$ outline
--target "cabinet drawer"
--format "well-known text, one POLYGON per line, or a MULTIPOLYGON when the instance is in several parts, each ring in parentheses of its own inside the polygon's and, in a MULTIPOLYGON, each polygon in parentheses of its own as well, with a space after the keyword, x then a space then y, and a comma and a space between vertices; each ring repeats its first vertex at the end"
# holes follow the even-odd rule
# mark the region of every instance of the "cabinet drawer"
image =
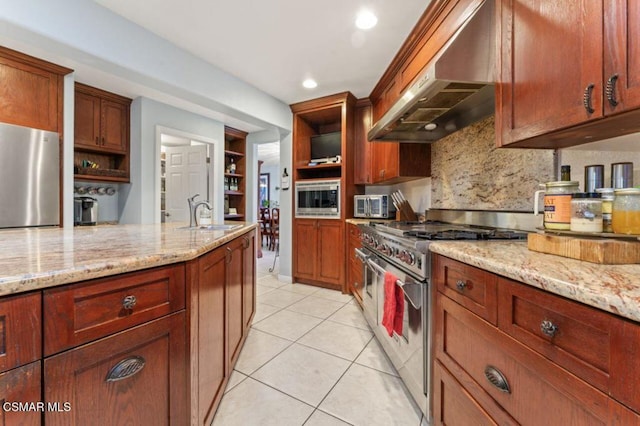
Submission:
POLYGON ((561 425, 574 424, 578 425, 621 424, 615 422, 625 418, 625 424, 639 424, 640 416, 575 376, 514 340, 447 298, 440 296, 437 305, 438 327, 436 347, 437 356, 456 378, 472 383, 469 387, 475 400, 491 398, 507 411, 519 423, 525 425, 561 425), (507 385, 500 389, 498 383, 502 378, 507 385))
POLYGON ((439 291, 481 317, 495 325, 497 324, 497 276, 485 271, 448 258, 441 256, 435 256, 433 267, 433 278, 439 291))
POLYGON ((623 400, 635 409, 640 411, 640 405, 634 391, 620 389, 620 383, 640 384, 640 373, 637 369, 628 367, 636 364, 639 355, 638 342, 640 335, 639 326, 633 324, 597 309, 547 293, 501 277, 498 282, 499 290, 499 328, 515 339, 603 391, 623 400), (631 397, 637 400, 633 403, 629 402, 631 397))
POLYGON ((37 361, 0 374, 0 400, 3 404, 2 413, 0 420, 0 424, 5 425, 10 425, 33 426, 41 425, 41 413, 36 410, 28 410, 20 409, 20 406, 15 406, 14 403, 23 404, 36 404, 42 401, 41 394, 41 363, 37 361), (6 410, 4 404, 12 404, 6 410))
POLYGON ((44 291, 44 355, 50 355, 71 347, 91 341, 179 310, 185 308, 185 274, 184 265, 177 265, 130 273, 44 291))
POLYGON ((0 299, 0 372, 35 361, 41 357, 42 350, 41 341, 41 294, 37 292, 0 299))

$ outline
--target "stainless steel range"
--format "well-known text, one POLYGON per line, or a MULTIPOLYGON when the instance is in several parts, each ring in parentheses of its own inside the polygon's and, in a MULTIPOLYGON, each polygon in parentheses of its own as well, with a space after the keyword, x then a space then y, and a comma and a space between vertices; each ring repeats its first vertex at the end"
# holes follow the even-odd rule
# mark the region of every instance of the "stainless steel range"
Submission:
POLYGON ((532 231, 541 224, 539 218, 527 213, 439 210, 429 210, 426 223, 408 222, 382 222, 361 226, 361 237, 362 247, 356 250, 356 254, 363 264, 363 304, 365 318, 410 392, 427 418, 431 419, 431 361, 430 357, 431 339, 431 302, 430 275, 431 263, 429 245, 434 240, 469 240, 526 239, 527 231, 532 231), (391 337, 381 323, 384 309, 384 281, 387 272, 397 277, 396 284, 402 288, 404 304, 402 336, 394 332, 391 337))

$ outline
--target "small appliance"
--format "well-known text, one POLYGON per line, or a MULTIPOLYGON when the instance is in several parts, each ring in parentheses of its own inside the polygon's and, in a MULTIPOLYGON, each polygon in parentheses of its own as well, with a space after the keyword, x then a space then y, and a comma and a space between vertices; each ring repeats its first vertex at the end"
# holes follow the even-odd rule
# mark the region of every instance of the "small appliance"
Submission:
POLYGON ((81 226, 91 226, 97 224, 98 216, 98 200, 92 197, 74 197, 74 225, 81 226))
POLYGON ((392 204, 389 195, 380 194, 378 195, 354 195, 354 217, 363 218, 374 218, 387 219, 395 217, 395 209, 392 204))
POLYGON ((340 180, 318 180, 312 181, 296 182, 295 186, 296 190, 295 201, 295 217, 300 218, 340 218, 340 180))

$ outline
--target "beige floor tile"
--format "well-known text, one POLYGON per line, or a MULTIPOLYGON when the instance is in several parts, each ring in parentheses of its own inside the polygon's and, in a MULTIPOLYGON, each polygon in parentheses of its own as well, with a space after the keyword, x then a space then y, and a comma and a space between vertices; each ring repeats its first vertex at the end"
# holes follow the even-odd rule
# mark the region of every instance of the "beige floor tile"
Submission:
POLYGON ((253 328, 287 339, 295 341, 319 324, 322 320, 318 318, 286 310, 282 310, 252 326, 253 328))
POLYGON ((369 342, 373 336, 371 332, 353 327, 329 321, 325 321, 303 337, 297 342, 346 359, 352 361, 356 358, 369 342))
POLYGON ((248 376, 292 344, 290 340, 285 339, 265 333, 255 329, 251 329, 234 369, 248 376))
POLYGON ((256 287, 256 294, 257 296, 261 296, 269 292, 273 291, 277 289, 276 287, 272 287, 258 284, 256 287))
POLYGON ((255 379, 267 384, 285 393, 316 407, 336 383, 349 366, 351 362, 302 345, 293 344, 250 376, 255 379))
POLYGON ((304 426, 347 426, 351 424, 346 423, 339 419, 330 415, 319 410, 316 410, 309 419, 305 422, 304 426))
POLYGON ((226 387, 224 393, 226 393, 229 391, 248 377, 240 372, 236 370, 233 370, 226 387))
POLYGON ((303 299, 308 296, 300 294, 282 290, 278 289, 274 289, 274 290, 265 294, 260 296, 259 299, 260 303, 266 304, 283 308, 293 304, 303 299))
POLYGON ((313 412, 314 408, 255 380, 248 378, 224 395, 213 422, 213 426, 245 426, 249 425, 272 426, 298 426, 303 425, 305 421, 313 412))
POLYGON ((296 283, 287 283, 280 287, 279 288, 280 290, 284 290, 292 292, 306 295, 310 295, 316 292, 321 288, 304 284, 296 283))
POLYGON ((393 365, 384 352, 378 341, 374 337, 357 358, 355 361, 358 364, 397 376, 399 376, 393 365))
POLYGON ((321 404, 319 408, 324 411, 345 421, 358 425, 377 426, 397 425, 420 426, 422 414, 413 401, 400 378, 389 375, 357 364, 353 364, 321 404))
POLYGON ((346 303, 351 301, 353 297, 348 294, 343 294, 339 291, 321 288, 313 296, 325 298, 336 301, 346 303))
POLYGON ((256 303, 256 311, 252 323, 254 324, 260 321, 281 310, 282 308, 277 307, 260 303, 256 303))
POLYGON ((278 288, 283 286, 287 284, 278 280, 277 278, 269 275, 261 278, 257 280, 257 284, 262 286, 269 287, 278 288))
POLYGON ((366 330, 370 330, 370 329, 363 315, 363 313, 359 306, 348 303, 347 304, 328 318, 330 321, 334 321, 343 324, 352 326, 366 330))
POLYGON ((289 310, 325 319, 345 305, 343 303, 334 301, 328 299, 318 298, 313 296, 309 296, 304 299, 285 308, 289 310))

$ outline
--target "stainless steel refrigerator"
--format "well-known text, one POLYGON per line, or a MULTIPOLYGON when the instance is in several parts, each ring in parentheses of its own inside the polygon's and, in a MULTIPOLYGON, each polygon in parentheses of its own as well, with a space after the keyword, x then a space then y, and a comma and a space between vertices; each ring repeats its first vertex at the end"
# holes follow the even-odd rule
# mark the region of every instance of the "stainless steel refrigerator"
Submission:
POLYGON ((53 132, 0 123, 0 228, 45 226, 60 225, 60 181, 59 134, 53 132))

